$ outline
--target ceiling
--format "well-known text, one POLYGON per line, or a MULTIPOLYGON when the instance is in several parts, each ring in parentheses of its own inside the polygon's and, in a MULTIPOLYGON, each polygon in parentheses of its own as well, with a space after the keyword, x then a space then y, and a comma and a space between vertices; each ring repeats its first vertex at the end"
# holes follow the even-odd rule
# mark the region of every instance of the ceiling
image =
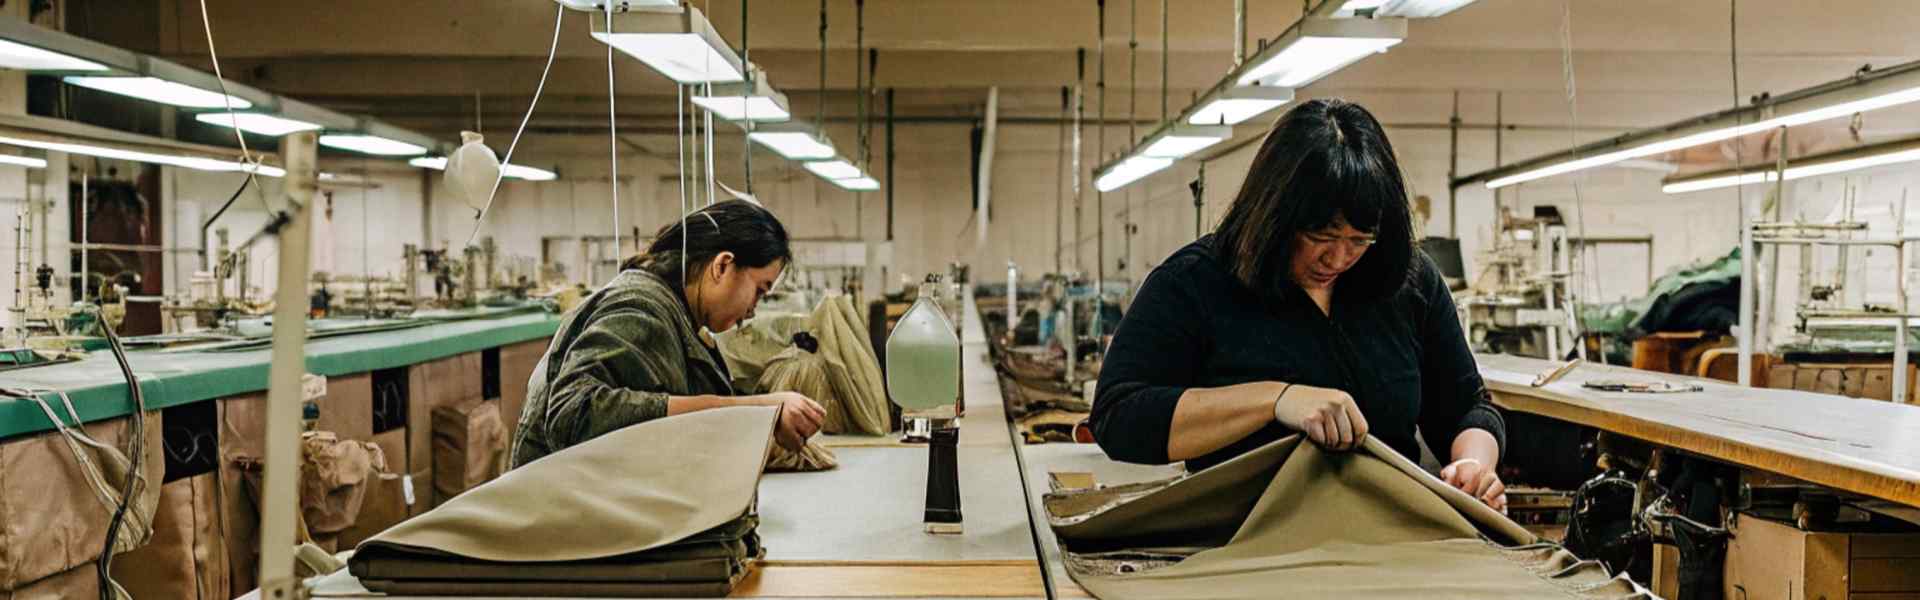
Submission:
MULTIPOLYGON (((1413 22, 1406 43, 1307 87, 1302 96, 1341 95, 1361 100, 1390 125, 1442 125, 1458 93, 1462 119, 1480 125, 1499 120, 1517 128, 1565 128, 1571 119, 1601 135, 1727 108, 1739 98, 1839 79, 1864 64, 1888 65, 1920 57, 1920 15, 1908 0, 1482 0, 1443 18, 1413 22), (1738 44, 1738 93, 1734 88, 1732 45, 1738 44), (1577 93, 1578 113, 1568 110, 1569 82, 1577 93)), ((1179 112, 1193 92, 1210 86, 1232 66, 1233 0, 1106 0, 1106 36, 1097 36, 1097 0, 871 0, 857 16, 855 0, 828 0, 824 86, 821 79, 820 3, 808 0, 693 1, 732 44, 750 41, 750 59, 765 68, 802 117, 824 110, 832 120, 855 115, 856 45, 877 50, 876 87, 895 89, 897 115, 922 120, 969 120, 981 113, 988 86, 1000 86, 1002 119, 1052 119, 1061 114, 1061 88, 1076 83, 1077 51, 1086 49, 1090 119, 1099 111, 1093 85, 1104 49, 1108 119, 1159 120, 1165 56, 1167 110, 1179 112), (1171 35, 1161 40, 1163 5, 1171 35), (1129 58, 1129 38, 1138 40, 1137 54, 1129 58)), ((508 136, 537 84, 554 31, 557 4, 534 0, 329 0, 206 0, 223 70, 234 79, 338 109, 369 114, 449 140, 479 122, 489 134, 508 136)), ((589 155, 605 152, 607 48, 589 39, 587 13, 564 12, 550 80, 532 125, 547 152, 589 155)), ((58 6, 69 32, 210 69, 198 1, 70 0, 58 6)), ((671 153, 675 87, 635 61, 620 57, 614 73, 623 136, 637 149, 671 153)), ((1300 17, 1300 0, 1247 0, 1249 37, 1270 39, 1300 17)))

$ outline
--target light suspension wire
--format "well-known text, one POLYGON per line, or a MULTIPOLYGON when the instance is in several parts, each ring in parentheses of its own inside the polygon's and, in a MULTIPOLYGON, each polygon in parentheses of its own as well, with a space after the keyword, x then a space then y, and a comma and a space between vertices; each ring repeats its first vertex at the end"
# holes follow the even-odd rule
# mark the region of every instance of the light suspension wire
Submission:
POLYGON ((675 138, 680 138, 680 282, 683 286, 687 280, 687 111, 687 88, 680 84, 680 102, 674 103, 674 128, 678 133, 675 138))
MULTIPOLYGON (((612 243, 615 260, 619 260, 622 253, 620 238, 622 223, 620 216, 620 183, 618 165, 618 145, 614 53, 613 44, 607 44, 606 53, 609 127, 610 181, 613 236, 612 243)), ((605 31, 609 40, 613 40, 613 7, 611 1, 605 5, 606 24, 605 31)))
POLYGON ((232 128, 242 154, 242 162, 250 166, 246 170, 246 174, 263 209, 272 212, 262 187, 257 178, 260 162, 250 152, 241 129, 237 125, 239 121, 232 103, 232 97, 228 94, 216 50, 205 0, 200 0, 200 14, 208 47, 209 55, 230 123, 237 124, 232 128))
MULTIPOLYGON (((705 124, 705 161, 707 190, 706 205, 713 205, 716 201, 715 187, 716 183, 714 145, 715 145, 713 115, 711 111, 703 111, 703 117, 705 124)), ((709 80, 705 85, 707 95, 712 96, 712 84, 709 80)))
POLYGON ((556 16, 548 56, 535 92, 502 161, 503 167, 491 188, 486 202, 475 217, 475 226, 461 247, 471 245, 485 223, 485 218, 497 196, 497 192, 505 173, 504 165, 511 165, 513 155, 542 94, 553 64, 562 25, 566 10, 566 4, 557 3, 556 16))
MULTIPOLYGON (((1572 0, 1563 0, 1561 31, 1563 80, 1570 118, 1568 131, 1569 147, 1578 147, 1577 133, 1579 125, 1577 105, 1577 86, 1573 60, 1571 20, 1572 0)), ((1576 224, 1580 239, 1576 246, 1580 248, 1581 259, 1579 283, 1584 297, 1590 292, 1598 296, 1598 257, 1585 247, 1587 234, 1580 180, 1585 175, 1576 175, 1572 182, 1576 224)), ((1586 358, 1586 347, 1583 337, 1586 329, 1579 306, 1566 286, 1562 286, 1565 308, 1569 312, 1574 329, 1571 333, 1577 357, 1586 358)), ((1604 348, 1599 357, 1601 363, 1606 364, 1604 348)), ((1537 244, 1547 240, 1536 240, 1537 244)), ((1556 361, 1562 357, 1551 357, 1556 361)), ((1570 247, 1562 251, 1572 251, 1570 247)), ((1548 270, 1552 266, 1542 266, 1548 270)))

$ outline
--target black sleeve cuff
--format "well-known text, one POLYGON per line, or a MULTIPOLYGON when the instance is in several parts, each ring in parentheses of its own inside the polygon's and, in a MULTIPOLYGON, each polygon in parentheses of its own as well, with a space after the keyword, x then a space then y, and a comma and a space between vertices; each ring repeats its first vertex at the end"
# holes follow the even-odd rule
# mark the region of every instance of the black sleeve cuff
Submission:
POLYGON ((1459 430, 1463 431, 1470 428, 1482 429, 1492 434, 1496 441, 1501 460, 1505 460, 1507 443, 1504 418, 1500 414, 1491 404, 1483 402, 1471 408, 1461 419, 1459 423, 1459 430))

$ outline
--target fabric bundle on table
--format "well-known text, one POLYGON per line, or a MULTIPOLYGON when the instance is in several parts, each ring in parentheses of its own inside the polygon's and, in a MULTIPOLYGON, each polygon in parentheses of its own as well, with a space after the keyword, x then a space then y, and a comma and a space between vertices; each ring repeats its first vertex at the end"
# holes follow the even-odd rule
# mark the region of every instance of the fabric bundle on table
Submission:
POLYGON ((847 296, 839 295, 823 299, 810 315, 763 315, 715 338, 739 389, 764 392, 797 391, 820 403, 827 413, 821 432, 832 434, 885 435, 890 429, 888 402, 878 360, 865 324, 847 296), (817 351, 796 350, 791 340, 804 331, 818 341, 817 351))
POLYGON ((1376 439, 1368 438, 1361 450, 1330 454, 1294 435, 1190 476, 1158 482, 1049 494, 1044 502, 1072 579, 1102 600, 1142 598, 1337 598, 1610 599, 1651 597, 1625 577, 1610 577, 1598 562, 1579 560, 1554 544, 1544 543, 1511 520, 1424 472, 1376 439))
MULTIPOLYGON (((794 333, 792 345, 769 361, 761 381, 761 387, 769 392, 788 391, 798 393, 826 404, 835 396, 827 375, 829 367, 827 359, 819 354, 819 341, 806 332, 794 333)), ((798 452, 776 445, 770 448, 766 469, 770 472, 806 472, 828 470, 838 467, 837 458, 831 451, 815 440, 810 440, 798 452)))
POLYGON ((775 407, 729 407, 658 419, 618 430, 527 464, 453 498, 433 510, 394 527, 359 545, 348 570, 370 590, 392 594, 457 595, 679 597, 727 595, 761 554, 753 511, 759 476, 777 415, 775 407), (671 457, 667 460, 634 460, 636 456, 671 457))

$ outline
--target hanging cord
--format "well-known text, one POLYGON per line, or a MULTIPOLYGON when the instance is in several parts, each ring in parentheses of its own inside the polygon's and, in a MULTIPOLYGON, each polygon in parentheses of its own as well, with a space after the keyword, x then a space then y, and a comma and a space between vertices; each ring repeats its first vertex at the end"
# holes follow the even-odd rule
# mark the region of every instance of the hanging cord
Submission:
POLYGON ((565 3, 557 3, 554 29, 550 43, 549 53, 534 95, 513 138, 503 159, 501 173, 497 175, 488 195, 487 201, 475 216, 475 225, 462 247, 470 246, 485 223, 485 218, 497 196, 497 192, 504 178, 505 166, 512 164, 511 159, 544 90, 557 49, 557 45, 566 10, 565 3))
MULTIPOLYGON (((1577 90, 1573 59, 1571 22, 1572 0, 1563 0, 1563 9, 1561 29, 1563 79, 1570 119, 1568 131, 1569 147, 1578 147, 1577 133, 1579 125, 1577 105, 1577 90)), ((1586 357, 1584 335, 1586 328, 1580 309, 1580 303, 1574 301, 1573 295, 1563 285, 1564 305, 1571 315, 1575 331, 1571 332, 1577 356, 1586 357)), ((1598 294, 1598 283, 1596 273, 1598 269, 1598 257, 1581 247, 1581 274, 1579 279, 1584 297, 1587 293, 1598 294)), ((1582 244, 1586 244, 1587 234, 1580 180, 1586 175, 1577 175, 1572 181, 1577 229, 1582 244)), ((1601 364, 1607 364, 1604 350, 1598 354, 1601 364)), ((1552 357, 1556 361, 1562 357, 1552 357)))
POLYGON ((743 166, 746 195, 753 196, 754 184, 753 179, 751 134, 753 131, 755 122, 750 112, 744 108, 749 105, 749 95, 755 87, 754 73, 751 67, 751 48, 749 34, 748 0, 741 0, 741 29, 742 63, 749 66, 745 70, 746 85, 742 86, 742 90, 740 98, 743 110, 748 118, 743 121, 743 166))
MULTIPOLYGON (((0 388, 0 396, 31 400, 38 405, 67 445, 81 471, 83 477, 104 509, 113 514, 116 520, 110 527, 106 552, 111 553, 118 532, 113 528, 123 516, 128 497, 113 489, 99 463, 92 458, 82 446, 100 450, 104 459, 111 462, 114 468, 125 469, 128 482, 127 494, 137 494, 136 483, 144 489, 145 477, 133 461, 142 453, 144 441, 144 421, 137 417, 129 441, 129 453, 95 440, 82 429, 82 421, 66 392, 40 388, 0 388), (53 409, 43 395, 58 396, 73 426, 69 426, 53 409)), ((106 568, 97 568, 102 600, 131 597, 124 589, 111 579, 106 568)))
MULTIPOLYGON (((713 116, 711 111, 703 111, 703 119, 705 123, 705 161, 707 192, 706 199, 706 205, 710 206, 716 202, 715 186, 716 182, 714 146, 715 145, 714 134, 713 116)), ((712 84, 710 80, 705 85, 707 95, 712 96, 712 84)))
POLYGON ((266 199, 263 189, 257 182, 257 172, 261 163, 251 153, 245 139, 243 132, 238 125, 237 114, 227 90, 215 47, 205 0, 200 0, 200 14, 207 43, 210 58, 220 90, 231 127, 242 152, 242 160, 247 166, 245 170, 248 180, 253 182, 253 187, 263 210, 273 212, 266 199))
POLYGON ((680 272, 684 283, 686 268, 686 254, 687 250, 686 233, 686 216, 689 202, 688 193, 686 162, 685 108, 687 87, 679 84, 676 123, 679 152, 678 161, 680 192, 680 208, 683 244, 682 251, 680 255, 680 272))
MULTIPOLYGON (((620 233, 622 226, 620 215, 617 118, 614 61, 614 50, 612 44, 607 44, 606 53, 609 120, 610 181, 613 226, 612 244, 615 261, 620 260, 621 251, 620 240, 620 233)), ((605 31, 609 40, 613 39, 613 7, 611 1, 605 5, 606 26, 605 31)))
POLYGON ((129 464, 128 482, 117 509, 110 520, 103 548, 97 563, 97 572, 100 583, 102 600, 132 597, 112 580, 110 572, 115 542, 119 535, 132 499, 144 491, 147 482, 141 471, 144 456, 146 407, 144 397, 120 339, 101 315, 102 328, 113 355, 121 371, 134 406, 134 411, 130 417, 129 464))

